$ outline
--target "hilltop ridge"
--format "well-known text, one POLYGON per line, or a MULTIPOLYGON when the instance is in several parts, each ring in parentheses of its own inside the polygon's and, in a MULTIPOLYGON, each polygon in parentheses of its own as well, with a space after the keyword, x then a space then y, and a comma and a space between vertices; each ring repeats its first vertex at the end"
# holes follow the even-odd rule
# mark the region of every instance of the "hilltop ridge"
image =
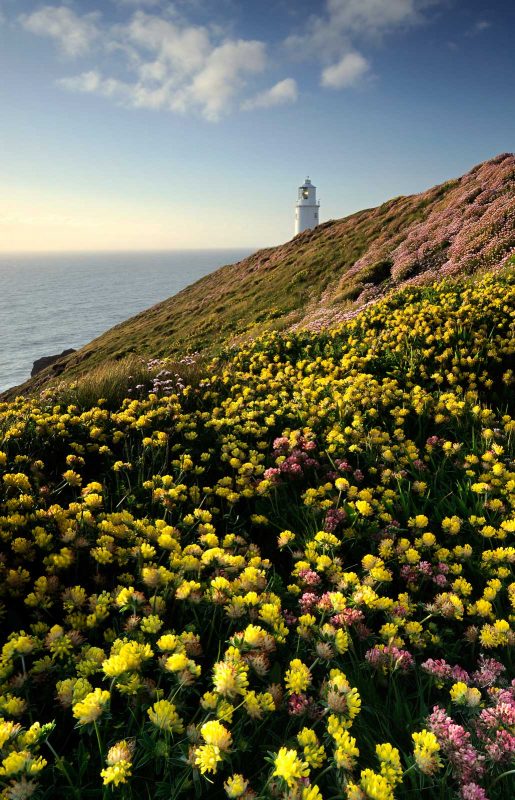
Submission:
POLYGON ((114 327, 74 353, 61 359, 16 390, 25 392, 42 388, 60 375, 61 379, 74 378, 101 364, 133 354, 149 358, 184 355, 198 350, 211 357, 225 346, 238 344, 267 330, 316 329, 336 324, 390 291, 412 283, 427 283, 439 278, 501 267, 515 248, 515 154, 505 153, 474 167, 462 177, 448 181, 419 194, 394 198, 375 208, 363 210, 345 218, 327 221, 279 246, 263 249, 236 263, 222 267, 168 299, 114 327))

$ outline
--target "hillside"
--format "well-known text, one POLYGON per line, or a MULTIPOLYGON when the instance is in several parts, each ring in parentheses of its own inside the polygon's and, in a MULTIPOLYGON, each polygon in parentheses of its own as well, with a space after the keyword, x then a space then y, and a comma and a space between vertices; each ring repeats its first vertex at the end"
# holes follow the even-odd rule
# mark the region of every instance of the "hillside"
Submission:
POLYGON ((464 275, 502 265, 515 246, 515 155, 504 154, 477 166, 459 179, 449 181, 417 195, 395 198, 376 208, 364 210, 343 219, 326 222, 280 246, 261 250, 239 262, 219 269, 170 298, 111 329, 75 353, 61 360, 21 387, 22 392, 40 388, 60 374, 66 380, 110 360, 119 360, 132 353, 148 357, 172 356, 199 351, 211 356, 225 345, 238 343, 270 329, 278 330, 332 326, 390 290, 412 283, 429 282, 440 276, 464 275))
POLYGON ((4 800, 144 800, 505 800, 515 797, 515 663, 515 553, 514 384, 515 273, 507 269, 478 278, 407 287, 330 330, 269 333, 229 353, 199 382, 168 394, 144 391, 111 407, 99 398, 88 408, 45 394, 0 404, 0 797, 4 800))

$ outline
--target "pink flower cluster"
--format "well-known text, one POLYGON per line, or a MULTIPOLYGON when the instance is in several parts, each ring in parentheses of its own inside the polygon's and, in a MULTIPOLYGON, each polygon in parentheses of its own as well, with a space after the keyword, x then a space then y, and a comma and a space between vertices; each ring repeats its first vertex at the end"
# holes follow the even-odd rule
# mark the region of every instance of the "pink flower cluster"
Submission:
POLYGON ((481 655, 478 662, 478 668, 470 674, 459 665, 452 666, 443 659, 429 659, 421 664, 421 668, 440 682, 448 682, 461 681, 469 685, 476 686, 479 688, 484 688, 493 686, 505 670, 505 666, 493 658, 488 658, 481 655))
MULTIPOLYGON (((393 218, 411 212, 415 219, 395 232, 390 224, 382 224, 368 249, 349 269, 343 271, 340 279, 325 290, 320 302, 309 318, 301 320, 296 327, 309 327, 315 330, 336 325, 355 316, 358 310, 374 303, 392 285, 424 284, 460 273, 470 273, 479 268, 502 266, 515 251, 515 155, 505 153, 474 168, 460 179, 431 189, 417 196, 392 200, 387 210, 393 218), (362 290, 356 300, 357 309, 335 312, 335 300, 353 281, 362 290), (382 262, 391 264, 391 281, 380 282, 375 285, 368 283, 370 270, 382 262)), ((381 222, 386 209, 383 205, 374 212, 381 222)))
POLYGON ((288 713, 292 716, 298 716, 305 713, 308 709, 310 705, 310 699, 304 694, 297 694, 293 693, 290 697, 288 701, 288 713))
POLYGON ((460 793, 462 800, 488 800, 485 790, 475 782, 470 782, 461 786, 460 793))
POLYGON ((346 608, 341 612, 333 616, 331 619, 332 624, 342 627, 349 627, 364 622, 365 617, 364 612, 358 609, 346 608))
POLYGON ((347 519, 347 515, 344 509, 329 509, 326 514, 323 527, 325 531, 332 533, 347 519))
POLYGON ((311 469, 319 467, 319 463, 313 455, 317 448, 316 442, 304 438, 301 435, 293 446, 287 437, 280 437, 275 439, 273 445, 273 453, 277 466, 267 469, 264 474, 265 479, 270 480, 275 483, 279 483, 283 477, 292 478, 301 478, 305 473, 311 469))
POLYGON ((458 724, 439 706, 435 706, 428 720, 428 727, 435 735, 442 750, 450 764, 454 775, 463 785, 474 781, 484 773, 484 764, 485 758, 471 743, 471 734, 463 726, 458 724))
POLYGON ((443 588, 447 587, 449 582, 446 575, 449 571, 449 567, 443 562, 434 567, 427 561, 422 560, 417 564, 410 565, 406 564, 401 569, 401 576, 407 583, 415 585, 420 585, 421 579, 427 578, 434 582, 439 588, 443 588))
POLYGON ((414 660, 412 655, 407 651, 399 648, 394 645, 377 645, 366 652, 365 658, 372 668, 385 673, 399 670, 405 672, 414 667, 414 660))
POLYGON ((430 658, 421 664, 421 668, 432 676, 439 682, 449 682, 462 681, 468 684, 470 683, 470 677, 467 671, 458 665, 453 667, 443 659, 432 659, 430 658))
POLYGON ((300 579, 305 585, 310 586, 316 586, 320 584, 322 580, 320 576, 316 571, 309 569, 303 569, 299 571, 298 575, 300 579))
POLYGON ((318 595, 314 593, 310 592, 306 592, 299 598, 299 605, 303 614, 311 612, 318 604, 320 599, 318 595))
MULTIPOLYGON (((457 723, 440 706, 435 706, 427 721, 427 726, 436 736, 442 752, 450 764, 453 775, 460 784, 460 797, 464 800, 488 800, 485 790, 477 782, 485 775, 487 764, 496 765, 505 770, 513 761, 515 754, 515 679, 508 688, 491 687, 487 690, 492 704, 473 716, 467 723, 468 729, 457 723)), ((469 679, 481 683, 487 679, 494 680, 494 675, 499 676, 504 669, 493 659, 482 658, 480 668, 469 679)), ((430 667, 442 674, 448 672, 446 662, 432 662, 430 667)))
POLYGON ((494 763, 510 763, 515 756, 515 679, 509 688, 503 691, 489 690, 495 704, 482 710, 476 724, 476 732, 483 745, 486 754, 494 763))

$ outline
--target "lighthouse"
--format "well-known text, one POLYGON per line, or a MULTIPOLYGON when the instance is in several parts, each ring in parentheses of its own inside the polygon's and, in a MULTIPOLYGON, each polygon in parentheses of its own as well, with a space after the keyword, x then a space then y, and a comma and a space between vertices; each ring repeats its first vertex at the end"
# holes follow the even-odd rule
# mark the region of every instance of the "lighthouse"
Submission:
POLYGON ((319 222, 319 203, 316 199, 316 188, 307 176, 305 182, 298 188, 298 198, 295 213, 295 235, 317 226, 319 222))

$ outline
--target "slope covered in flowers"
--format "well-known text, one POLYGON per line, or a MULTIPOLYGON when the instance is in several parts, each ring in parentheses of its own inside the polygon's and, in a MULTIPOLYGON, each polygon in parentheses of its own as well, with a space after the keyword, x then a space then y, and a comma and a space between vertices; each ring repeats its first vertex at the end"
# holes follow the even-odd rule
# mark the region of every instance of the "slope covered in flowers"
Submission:
POLYGON ((103 364, 120 360, 131 353, 148 358, 180 356, 198 351, 211 357, 227 345, 240 344, 267 331, 334 326, 393 289, 415 282, 427 284, 450 275, 472 274, 485 269, 498 269, 515 251, 515 154, 504 153, 477 166, 459 178, 411 196, 402 196, 342 219, 331 220, 301 234, 282 245, 258 251, 242 261, 217 270, 172 297, 109 330, 76 352, 53 364, 21 388, 29 391, 48 385, 60 373, 66 379, 82 375, 103 364))
POLYGON ((213 363, 200 383, 164 396, 143 393, 114 409, 100 399, 92 409, 62 404, 57 396, 0 404, 0 595, 3 604, 0 679, 0 797, 5 800, 28 798, 280 798, 294 800, 388 800, 414 797, 500 800, 513 795, 515 700, 512 653, 515 596, 514 561, 513 373, 514 279, 506 273, 474 283, 408 288, 332 331, 268 336, 213 363))

